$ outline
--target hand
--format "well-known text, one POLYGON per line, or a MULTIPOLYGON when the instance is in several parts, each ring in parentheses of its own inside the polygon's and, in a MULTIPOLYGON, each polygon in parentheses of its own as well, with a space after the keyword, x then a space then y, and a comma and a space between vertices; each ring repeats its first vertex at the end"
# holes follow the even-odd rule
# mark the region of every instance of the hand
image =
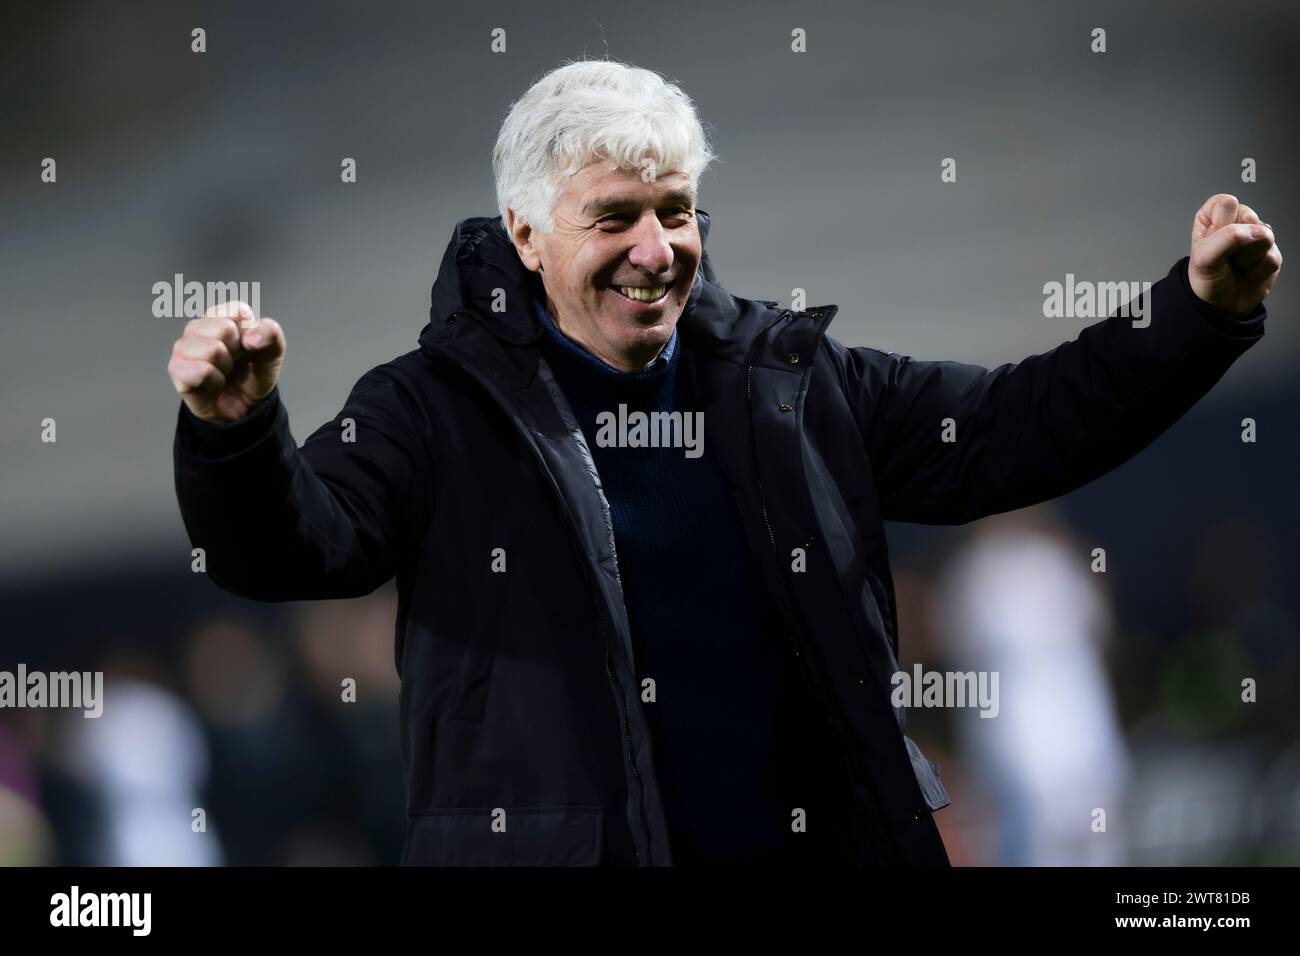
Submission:
POLYGON ((285 335, 279 324, 270 318, 257 318, 250 307, 242 302, 230 302, 210 308, 202 318, 188 321, 182 336, 175 342, 168 366, 168 374, 185 404, 196 417, 211 422, 232 422, 241 418, 274 389, 282 367, 285 350, 285 335))
POLYGON ((1188 277, 1192 289, 1199 298, 1218 309, 1239 316, 1247 316, 1267 297, 1280 272, 1283 260, 1270 226, 1264 224, 1253 210, 1229 194, 1218 194, 1209 198, 1197 213, 1193 223, 1188 277))

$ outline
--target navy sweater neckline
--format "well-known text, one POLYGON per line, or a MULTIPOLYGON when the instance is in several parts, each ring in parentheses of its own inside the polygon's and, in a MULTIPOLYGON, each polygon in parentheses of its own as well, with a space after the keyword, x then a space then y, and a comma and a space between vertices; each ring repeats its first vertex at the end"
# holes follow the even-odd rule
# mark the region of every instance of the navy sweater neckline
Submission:
POLYGON ((676 328, 661 354, 644 370, 633 373, 625 372, 610 366, 560 331, 542 300, 535 300, 536 310, 544 330, 543 351, 566 390, 579 400, 604 403, 613 398, 633 406, 645 408, 662 408, 672 401, 674 382, 681 354, 676 328))

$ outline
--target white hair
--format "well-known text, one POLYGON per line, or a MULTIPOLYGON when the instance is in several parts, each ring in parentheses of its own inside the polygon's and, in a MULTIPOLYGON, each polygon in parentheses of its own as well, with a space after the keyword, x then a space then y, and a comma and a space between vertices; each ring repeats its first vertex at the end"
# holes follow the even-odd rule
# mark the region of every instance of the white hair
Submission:
POLYGON ((697 190, 699 177, 714 158, 692 101, 682 90, 653 71, 607 60, 570 62, 543 75, 512 106, 501 127, 492 156, 498 207, 504 224, 508 208, 543 235, 554 229, 552 212, 563 191, 561 181, 599 158, 611 161, 611 168, 641 169, 649 158, 657 175, 677 171, 688 175, 692 188, 697 190))

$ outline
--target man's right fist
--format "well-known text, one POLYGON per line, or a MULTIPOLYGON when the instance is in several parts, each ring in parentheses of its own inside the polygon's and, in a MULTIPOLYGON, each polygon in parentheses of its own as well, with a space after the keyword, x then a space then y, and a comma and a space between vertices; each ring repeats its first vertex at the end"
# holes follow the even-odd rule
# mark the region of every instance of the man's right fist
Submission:
POLYGON ((274 389, 282 367, 285 351, 285 335, 279 324, 270 318, 258 318, 245 302, 222 303, 208 310, 202 318, 188 321, 182 336, 175 342, 168 366, 168 374, 187 407, 198 418, 211 422, 232 422, 241 418, 274 389))

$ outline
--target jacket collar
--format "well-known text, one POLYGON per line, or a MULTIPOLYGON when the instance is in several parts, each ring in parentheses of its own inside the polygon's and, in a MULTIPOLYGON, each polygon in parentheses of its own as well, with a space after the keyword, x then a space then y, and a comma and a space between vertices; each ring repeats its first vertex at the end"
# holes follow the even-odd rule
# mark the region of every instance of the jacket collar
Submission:
MULTIPOLYGON (((524 266, 505 231, 501 217, 472 217, 458 223, 447 246, 431 293, 430 320, 420 335, 421 350, 450 352, 459 360, 516 386, 530 382, 536 371, 539 340, 544 331, 531 305, 540 280, 524 266), (504 300, 504 311, 492 307, 504 300)), ((741 365, 760 333, 785 315, 805 315, 820 321, 798 324, 799 339, 818 338, 837 307, 829 306, 794 314, 772 301, 741 299, 720 286, 705 248, 693 289, 678 325, 684 345, 741 365)), ((706 244, 712 220, 705 210, 696 209, 702 244, 706 244)))

